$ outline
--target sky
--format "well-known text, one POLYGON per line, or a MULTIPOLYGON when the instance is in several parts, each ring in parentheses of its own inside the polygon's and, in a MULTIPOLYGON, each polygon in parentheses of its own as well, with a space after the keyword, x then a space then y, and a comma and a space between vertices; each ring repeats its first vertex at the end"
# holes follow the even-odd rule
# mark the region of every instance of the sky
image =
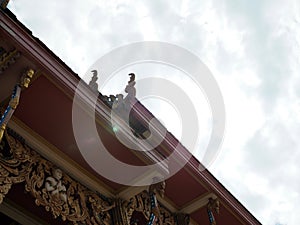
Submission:
MULTIPOLYGON (((300 201, 300 177, 298 173, 300 165, 297 161, 300 157, 298 135, 300 131, 300 75, 300 2, 296 0, 254 0, 250 1, 238 0, 208 1, 204 0, 140 1, 117 0, 113 1, 89 0, 83 2, 78 0, 68 1, 12 0, 9 4, 9 8, 30 30, 79 75, 84 75, 96 59, 117 47, 137 41, 162 41, 178 45, 197 55, 213 74, 221 90, 224 99, 226 114, 226 130, 221 150, 213 164, 208 168, 219 181, 263 224, 272 225, 298 225, 300 220, 298 205, 300 201)), ((171 132, 177 135, 177 127, 172 127, 172 121, 179 119, 175 112, 164 107, 164 102, 150 102, 145 105, 156 112, 171 132), (165 113, 172 111, 172 115, 165 113)), ((210 118, 204 105, 199 117, 201 126, 206 130, 203 135, 204 140, 208 135, 210 118)), ((125 88, 128 77, 124 77, 109 90, 116 92, 125 88)), ((169 71, 156 66, 150 73, 165 73, 169 71)), ((191 84, 187 80, 184 88, 194 96, 192 89, 188 91, 191 84)), ((182 77, 175 72, 175 76, 181 83, 185 83, 182 77)), ((137 74, 141 74, 143 70, 136 65, 137 74)))

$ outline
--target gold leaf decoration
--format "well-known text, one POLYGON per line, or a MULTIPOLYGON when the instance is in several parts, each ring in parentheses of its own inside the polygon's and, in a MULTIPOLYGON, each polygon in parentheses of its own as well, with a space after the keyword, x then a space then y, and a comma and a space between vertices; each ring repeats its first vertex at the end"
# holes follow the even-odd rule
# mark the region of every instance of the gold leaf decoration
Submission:
MULTIPOLYGON (((144 191, 138 194, 133 197, 128 201, 124 202, 124 207, 126 211, 127 224, 131 224, 132 222, 132 218, 134 211, 142 213, 146 220, 148 221, 150 217, 151 211, 150 195, 148 191, 144 190, 144 191)), ((169 211, 166 207, 159 203, 159 216, 158 220, 156 224, 159 225, 164 225, 166 224, 171 225, 175 225, 175 219, 173 213, 169 211)))
POLYGON ((113 223, 110 214, 110 210, 115 206, 111 200, 100 194, 93 192, 80 183, 73 179, 49 161, 42 157, 20 140, 17 135, 14 135, 12 130, 8 129, 3 140, 8 142, 12 155, 8 157, 3 154, 3 150, 0 151, 0 205, 3 199, 10 189, 13 184, 24 182, 26 191, 30 193, 34 197, 36 205, 44 207, 46 211, 51 212, 54 217, 69 221, 74 224, 87 225, 108 225, 113 223), (8 135, 9 131, 12 132, 12 135, 8 135))
POLYGON ((8 52, 5 51, 4 48, 0 47, 0 53, 1 51, 0 58, 0 74, 1 74, 11 65, 15 63, 17 59, 21 56, 21 53, 15 49, 12 50, 8 52))

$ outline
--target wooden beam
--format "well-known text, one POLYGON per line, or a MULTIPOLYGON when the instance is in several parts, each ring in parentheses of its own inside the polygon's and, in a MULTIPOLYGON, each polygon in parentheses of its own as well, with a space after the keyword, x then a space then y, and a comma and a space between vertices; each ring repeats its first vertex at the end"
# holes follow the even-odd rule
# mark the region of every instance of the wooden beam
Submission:
POLYGON ((205 206, 206 206, 207 202, 208 204, 208 199, 211 198, 216 198, 218 197, 214 194, 212 193, 208 193, 204 195, 203 195, 200 197, 191 202, 185 206, 180 210, 183 213, 190 214, 205 206))
POLYGON ((0 212, 1 212, 14 220, 19 223, 23 225, 50 225, 33 214, 30 213, 30 212, 23 208, 5 199, 0 205, 0 212))

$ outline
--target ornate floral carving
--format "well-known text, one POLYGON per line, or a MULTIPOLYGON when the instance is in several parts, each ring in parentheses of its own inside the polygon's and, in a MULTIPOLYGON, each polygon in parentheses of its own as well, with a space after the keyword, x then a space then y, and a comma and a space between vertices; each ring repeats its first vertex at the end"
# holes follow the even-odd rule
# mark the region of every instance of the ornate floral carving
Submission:
POLYGON ((119 198, 115 200, 115 206, 112 210, 113 219, 113 223, 116 225, 128 225, 126 214, 125 205, 125 201, 122 199, 119 198))
POLYGON ((2 203, 3 199, 10 189, 13 184, 23 182, 27 173, 28 173, 36 155, 32 155, 30 150, 27 146, 23 146, 20 141, 16 139, 9 135, 5 131, 5 137, 1 144, 2 148, 0 154, 0 203, 2 203), (12 155, 7 154, 7 152, 11 152, 12 155), (14 149, 14 151, 10 151, 10 149, 14 149))
MULTIPOLYGON (((11 50, 12 51, 7 52, 2 48, 0 48, 0 53, 1 51, 0 58, 0 74, 2 74, 11 64, 15 63, 18 58, 20 57, 21 53, 15 49, 11 50)), ((1 4, 1 8, 3 3, 4 6, 5 5, 5 1, 4 0, 1 4)))
POLYGON ((2 144, 7 142, 8 146, 2 147, 0 154, 0 203, 1 203, 13 184, 24 182, 26 191, 31 193, 34 198, 37 205, 45 207, 46 210, 51 212, 55 218, 60 217, 64 220, 68 220, 74 224, 101 225, 107 225, 112 224, 112 221, 109 210, 115 206, 110 199, 105 198, 105 197, 90 190, 63 172, 49 161, 42 157, 30 148, 19 139, 10 135, 6 131, 2 144), (12 153, 9 157, 3 153, 5 148, 10 148, 12 153))
POLYGON ((124 208, 126 209, 126 213, 128 225, 132 223, 131 219, 134 212, 135 211, 142 213, 144 217, 148 220, 150 216, 151 211, 150 204, 150 197, 148 191, 145 190, 137 195, 136 195, 129 200, 128 202, 124 202, 124 208))
MULTIPOLYGON (((25 190, 33 196, 37 205, 43 207, 52 214, 55 218, 59 217, 64 220, 76 225, 109 225, 114 223, 118 225, 131 224, 141 224, 134 220, 133 214, 137 212, 143 217, 145 222, 149 224, 164 225, 187 225, 189 222, 189 215, 179 216, 175 215, 156 200, 156 194, 163 196, 165 186, 164 182, 159 182, 149 187, 149 191, 144 191, 133 197, 128 202, 120 199, 115 200, 109 199, 102 195, 92 191, 73 179, 52 163, 41 156, 25 144, 24 139, 16 134, 13 130, 9 129, 5 132, 4 138, 0 144, 0 204, 12 185, 18 183, 25 183, 25 190)), ((207 206, 212 211, 212 204, 207 206)))
POLYGON ((140 223, 133 218, 134 213, 137 212, 141 213, 144 217, 148 224, 153 224, 155 223, 160 225, 164 225, 166 224, 171 225, 175 225, 175 219, 173 214, 166 208, 156 200, 156 194, 160 194, 163 198, 165 185, 163 181, 158 183, 154 184, 149 187, 149 191, 144 190, 144 191, 133 197, 127 202, 126 201, 125 205, 127 220, 127 224, 138 224, 140 223))
POLYGON ((175 215, 175 217, 177 225, 188 225, 190 221, 190 216, 189 214, 179 213, 175 215))
POLYGON ((160 204, 159 205, 160 212, 159 219, 159 224, 162 225, 175 225, 176 223, 175 224, 175 219, 173 213, 170 212, 167 208, 160 204))

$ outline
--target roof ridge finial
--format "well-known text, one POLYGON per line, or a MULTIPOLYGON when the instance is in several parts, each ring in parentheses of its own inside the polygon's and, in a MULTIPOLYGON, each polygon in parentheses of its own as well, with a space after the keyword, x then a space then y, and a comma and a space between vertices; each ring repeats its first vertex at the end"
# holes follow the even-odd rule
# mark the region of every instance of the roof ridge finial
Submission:
POLYGON ((128 95, 126 96, 127 100, 128 98, 132 100, 133 99, 136 97, 136 90, 134 86, 136 84, 135 79, 135 74, 133 73, 129 73, 131 74, 127 74, 131 77, 130 78, 127 85, 125 89, 125 91, 128 95))
POLYGON ((90 71, 94 74, 93 75, 90 82, 89 83, 90 88, 95 92, 98 92, 98 86, 97 82, 98 78, 98 72, 99 71, 95 70, 90 71))
POLYGON ((0 8, 2 9, 6 9, 9 2, 9 0, 0 0, 0 8))

